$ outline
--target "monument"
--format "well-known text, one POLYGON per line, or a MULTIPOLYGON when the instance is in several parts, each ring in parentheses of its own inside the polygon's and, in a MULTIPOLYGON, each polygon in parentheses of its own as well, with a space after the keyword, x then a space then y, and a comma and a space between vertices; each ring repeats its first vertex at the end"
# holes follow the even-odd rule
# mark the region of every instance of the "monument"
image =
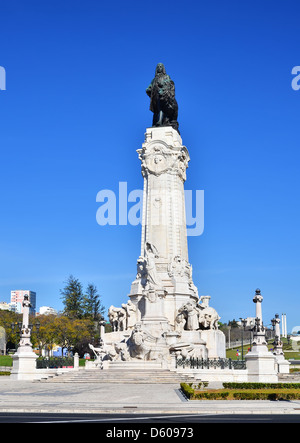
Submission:
POLYGON ((248 371, 248 382, 278 382, 276 359, 274 355, 268 350, 266 336, 266 329, 263 324, 262 313, 262 304, 263 298, 259 289, 256 289, 253 301, 256 307, 256 313, 255 324, 253 332, 253 342, 251 351, 246 354, 245 358, 248 371))
POLYGON ((150 109, 153 113, 153 122, 152 127, 147 128, 143 145, 137 151, 141 164, 142 177, 144 182, 143 193, 143 210, 140 255, 137 261, 136 279, 132 282, 128 301, 120 307, 110 306, 108 313, 113 332, 105 334, 106 359, 129 361, 153 361, 160 362, 168 367, 175 355, 188 357, 211 358, 225 357, 225 336, 218 328, 219 315, 210 305, 210 296, 199 296, 192 275, 192 267, 189 261, 185 210, 184 183, 186 179, 186 171, 190 158, 188 150, 183 144, 178 128, 178 106, 175 96, 175 84, 166 73, 165 66, 159 62, 155 71, 155 76, 146 92, 150 99, 150 109))
POLYGON ((29 314, 31 305, 29 301, 29 296, 25 294, 23 304, 23 310, 22 327, 20 333, 20 341, 19 346, 17 352, 13 356, 13 366, 10 378, 17 380, 31 380, 35 377, 36 371, 36 363, 37 355, 33 352, 31 340, 31 329, 32 325, 29 324, 29 314))
POLYGON ((280 322, 279 315, 275 313, 275 317, 276 318, 272 319, 272 324, 275 328, 275 335, 273 351, 273 355, 275 356, 278 369, 277 368, 278 373, 284 374, 288 374, 289 373, 289 369, 290 363, 289 361, 285 359, 283 349, 283 343, 281 339, 280 332, 280 322))

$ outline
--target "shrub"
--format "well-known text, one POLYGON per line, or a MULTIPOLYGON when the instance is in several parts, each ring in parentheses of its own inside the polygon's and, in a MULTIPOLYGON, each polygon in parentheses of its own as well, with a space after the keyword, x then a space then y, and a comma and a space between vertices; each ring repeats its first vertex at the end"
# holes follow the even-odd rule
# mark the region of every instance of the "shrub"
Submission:
POLYGON ((182 390, 186 396, 190 399, 194 394, 194 390, 189 384, 185 383, 181 383, 180 385, 182 390))
POLYGON ((194 394, 193 399, 201 399, 214 400, 223 399, 227 399, 229 392, 223 391, 225 392, 203 392, 194 394))
POLYGON ((300 399, 300 392, 263 392, 259 391, 261 392, 235 392, 233 393, 233 397, 237 400, 292 400, 296 400, 300 399))
POLYGON ((244 383, 223 383, 223 387, 226 389, 300 389, 300 383, 250 383, 246 382, 244 383))

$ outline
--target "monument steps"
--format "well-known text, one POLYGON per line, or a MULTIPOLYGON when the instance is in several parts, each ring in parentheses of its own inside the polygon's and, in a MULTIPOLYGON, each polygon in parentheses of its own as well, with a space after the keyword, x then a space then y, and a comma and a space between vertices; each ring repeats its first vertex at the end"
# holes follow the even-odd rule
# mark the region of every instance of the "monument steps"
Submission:
POLYGON ((102 369, 96 369, 82 370, 60 374, 54 376, 39 380, 40 382, 57 383, 134 383, 141 383, 145 384, 158 383, 162 383, 177 384, 181 382, 188 381, 186 376, 174 373, 167 369, 148 370, 144 369, 136 369, 132 370, 115 368, 100 370, 102 369))

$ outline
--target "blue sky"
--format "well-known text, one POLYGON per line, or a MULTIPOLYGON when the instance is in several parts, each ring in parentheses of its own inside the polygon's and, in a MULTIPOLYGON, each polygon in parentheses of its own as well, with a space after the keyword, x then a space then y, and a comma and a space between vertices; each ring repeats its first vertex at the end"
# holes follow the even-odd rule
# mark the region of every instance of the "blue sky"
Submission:
POLYGON ((185 188, 205 191, 205 227, 203 235, 189 238, 189 256, 199 294, 211 294, 211 304, 218 310, 222 321, 254 315, 253 295, 257 286, 262 290, 264 320, 267 325, 276 313, 287 313, 288 330, 300 323, 299 147, 299 125, 300 91, 291 89, 292 67, 300 65, 299 6, 295 1, 174 1, 170 3, 127 1, 13 1, 0 2, 0 65, 6 69, 6 91, 0 91, 0 209, 0 301, 9 301, 11 289, 29 289, 37 291, 37 306, 48 305, 61 310, 60 290, 71 273, 85 285, 95 283, 106 307, 126 301, 135 273, 140 244, 140 226, 100 226, 96 223, 97 193, 104 188, 117 192, 120 181, 128 182, 128 190, 141 189, 143 184, 136 150, 142 146, 146 127, 151 126, 152 118, 145 89, 153 78, 156 64, 163 61, 168 73, 175 82, 181 135, 191 157, 185 188))

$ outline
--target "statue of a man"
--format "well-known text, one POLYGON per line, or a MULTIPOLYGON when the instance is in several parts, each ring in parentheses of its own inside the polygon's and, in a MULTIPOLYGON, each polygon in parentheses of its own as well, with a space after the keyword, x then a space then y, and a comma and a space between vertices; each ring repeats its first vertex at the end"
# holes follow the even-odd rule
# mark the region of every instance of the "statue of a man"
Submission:
POLYGON ((167 74, 164 66, 162 63, 158 63, 156 67, 155 76, 148 88, 146 90, 147 95, 150 97, 150 109, 153 113, 153 126, 171 126, 179 132, 178 128, 179 126, 177 121, 178 111, 178 105, 175 96, 175 84, 167 74))

